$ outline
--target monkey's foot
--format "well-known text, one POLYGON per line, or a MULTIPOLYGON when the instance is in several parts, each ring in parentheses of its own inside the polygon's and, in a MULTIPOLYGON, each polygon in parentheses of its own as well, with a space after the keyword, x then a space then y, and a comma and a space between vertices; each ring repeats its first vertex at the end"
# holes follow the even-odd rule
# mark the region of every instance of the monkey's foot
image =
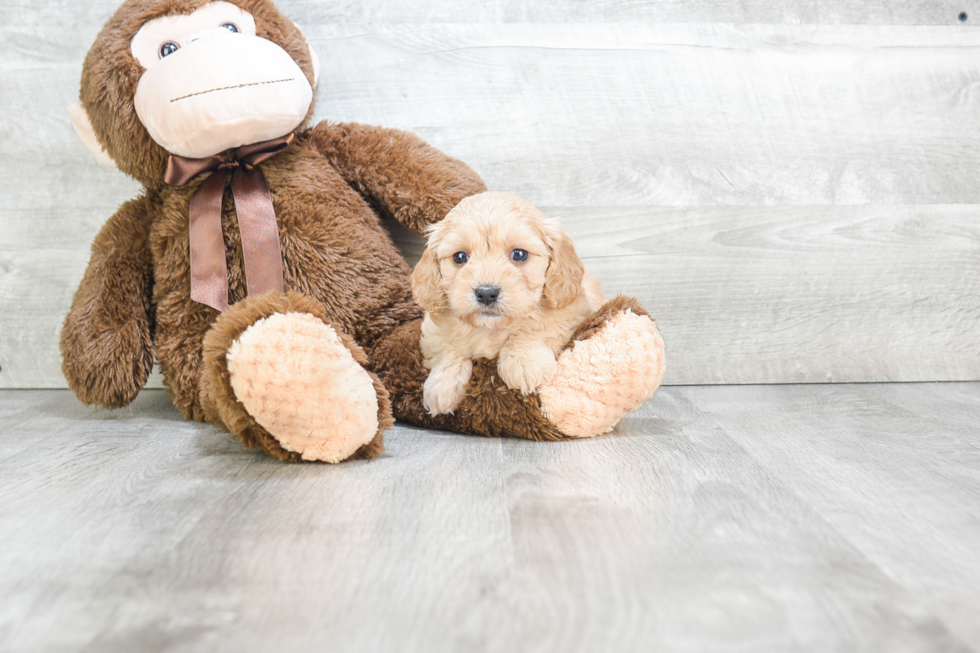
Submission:
POLYGON ((358 362, 333 328, 316 317, 305 313, 277 313, 257 321, 245 330, 232 344, 227 355, 230 383, 237 399, 260 426, 276 439, 285 450, 299 454, 302 459, 335 463, 347 459, 379 434, 379 401, 373 378, 358 362))
POLYGON ((559 356, 555 376, 539 390, 542 414, 566 436, 579 438, 590 437, 609 432, 621 418, 650 398, 659 386, 665 372, 664 345, 654 321, 642 311, 630 298, 618 298, 608 303, 579 330, 579 336, 559 356))
POLYGON ((363 367, 368 362, 365 353, 348 334, 330 325, 323 306, 314 298, 295 292, 272 292, 238 301, 219 316, 204 340, 205 373, 201 377, 201 400, 205 419, 227 429, 248 448, 260 447, 271 456, 288 461, 311 460, 337 462, 349 458, 373 458, 384 450, 382 432, 393 424, 389 394, 379 379, 363 367))

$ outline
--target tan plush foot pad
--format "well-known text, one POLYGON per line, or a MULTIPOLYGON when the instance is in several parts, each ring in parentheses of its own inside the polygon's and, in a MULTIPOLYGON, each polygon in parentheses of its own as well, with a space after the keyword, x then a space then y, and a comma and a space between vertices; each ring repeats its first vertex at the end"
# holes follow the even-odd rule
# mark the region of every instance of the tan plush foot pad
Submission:
POLYGON ((230 348, 227 357, 231 385, 239 401, 258 423, 277 439, 284 449, 300 454, 303 459, 335 463, 346 459, 374 438, 379 428, 377 394, 371 377, 354 359, 333 328, 312 315, 304 313, 279 313, 259 320, 245 330, 230 348))
POLYGON ((559 357, 557 371, 552 381, 539 390, 542 413, 564 434, 571 437, 590 437, 609 432, 621 418, 650 398, 659 386, 665 372, 664 345, 654 320, 628 310, 617 314, 588 339, 576 342, 559 357))

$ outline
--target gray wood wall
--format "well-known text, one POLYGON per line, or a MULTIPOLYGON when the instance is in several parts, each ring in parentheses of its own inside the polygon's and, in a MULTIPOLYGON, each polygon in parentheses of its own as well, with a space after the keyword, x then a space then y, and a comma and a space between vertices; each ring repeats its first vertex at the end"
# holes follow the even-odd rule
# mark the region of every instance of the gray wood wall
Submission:
MULTIPOLYGON (((937 1, 793 0, 781 3, 710 0, 606 1, 280 0, 280 7, 303 27, 324 64, 317 100, 319 118, 380 124, 410 130, 472 165, 494 189, 517 192, 563 220, 590 268, 609 292, 638 296, 658 320, 668 347, 668 384, 953 380, 980 380, 980 28, 980 7, 937 1)), ((82 58, 116 0, 58 1, 0 0, 0 387, 63 387, 57 343, 60 324, 87 261, 89 244, 102 223, 138 186, 117 172, 97 167, 73 133, 64 108, 76 99, 82 58)), ((407 252, 418 254, 420 242, 396 230, 407 252)))

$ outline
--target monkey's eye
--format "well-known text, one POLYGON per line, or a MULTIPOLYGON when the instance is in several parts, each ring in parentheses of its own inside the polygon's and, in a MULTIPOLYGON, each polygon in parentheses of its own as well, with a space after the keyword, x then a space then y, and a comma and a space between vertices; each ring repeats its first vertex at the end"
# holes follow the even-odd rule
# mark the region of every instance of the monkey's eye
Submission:
POLYGON ((511 260, 518 262, 525 262, 528 258, 528 252, 524 250, 520 249, 513 249, 510 255, 511 260))
POLYGON ((172 54, 178 50, 180 46, 173 42, 167 42, 162 45, 159 52, 161 58, 167 57, 172 54))
POLYGON ((226 23, 221 25, 221 27, 227 28, 230 32, 234 33, 238 33, 239 31, 238 27, 233 23, 226 23))
POLYGON ((453 255, 453 260, 456 264, 461 265, 465 264, 468 260, 469 256, 464 252, 458 252, 453 255))

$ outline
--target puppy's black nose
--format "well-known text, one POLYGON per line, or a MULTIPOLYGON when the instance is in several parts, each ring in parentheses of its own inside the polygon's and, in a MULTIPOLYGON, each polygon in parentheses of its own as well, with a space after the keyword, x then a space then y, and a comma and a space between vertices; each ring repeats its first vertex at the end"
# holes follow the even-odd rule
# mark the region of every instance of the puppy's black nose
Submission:
POLYGON ((477 300, 481 304, 489 306, 497 302, 501 290, 499 286, 487 285, 483 285, 478 287, 474 290, 477 300))

